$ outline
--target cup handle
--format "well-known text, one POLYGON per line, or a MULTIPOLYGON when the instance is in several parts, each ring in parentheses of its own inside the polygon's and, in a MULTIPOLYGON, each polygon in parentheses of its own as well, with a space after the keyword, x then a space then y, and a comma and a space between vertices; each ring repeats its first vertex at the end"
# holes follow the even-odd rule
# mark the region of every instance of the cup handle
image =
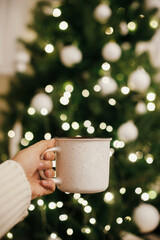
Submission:
MULTIPOLYGON (((62 183, 62 180, 61 179, 57 177, 51 178, 47 178, 44 174, 44 170, 39 170, 39 173, 42 179, 51 179, 56 183, 54 184, 58 185, 62 183)), ((43 159, 44 158, 44 154, 47 152, 52 151, 57 152, 61 152, 61 148, 59 147, 54 147, 49 149, 48 149, 42 154, 41 158, 43 159)))

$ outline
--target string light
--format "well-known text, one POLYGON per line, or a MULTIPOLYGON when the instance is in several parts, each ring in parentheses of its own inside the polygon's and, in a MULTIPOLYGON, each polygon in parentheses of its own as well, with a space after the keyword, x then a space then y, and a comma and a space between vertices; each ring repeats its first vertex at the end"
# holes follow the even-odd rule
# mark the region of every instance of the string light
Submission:
POLYGON ((152 101, 154 101, 156 97, 156 94, 152 92, 151 92, 147 94, 147 100, 152 101))
POLYGON ((129 222, 130 220, 131 222, 131 217, 130 216, 126 216, 124 219, 124 220, 129 222))
POLYGON ((51 233, 50 236, 51 239, 56 239, 57 238, 57 234, 55 233, 51 233))
POLYGON ((21 141, 21 145, 24 146, 28 146, 29 145, 29 141, 24 138, 22 138, 21 141))
POLYGON ((150 111, 154 111, 155 109, 155 104, 151 102, 147 104, 147 109, 150 111))
POLYGON ((29 211, 33 211, 35 209, 35 205, 34 204, 30 204, 29 209, 28 207, 29 211))
POLYGON ((82 92, 82 96, 86 98, 89 96, 89 91, 86 89, 85 88, 82 92))
POLYGON ((61 214, 59 217, 59 220, 62 221, 66 221, 68 218, 69 217, 65 214, 61 214))
POLYGON ((110 64, 108 62, 104 62, 102 65, 102 68, 104 71, 108 71, 110 68, 110 64))
POLYGON ((111 27, 108 27, 105 31, 106 36, 107 35, 111 35, 114 31, 115 30, 111 27))
POLYGON ((53 90, 54 89, 52 85, 48 85, 45 87, 45 91, 48 93, 51 93, 53 90))
POLYGON ((91 126, 87 128, 87 131, 89 134, 93 134, 95 130, 96 129, 92 126, 91 126))
POLYGON ((45 132, 44 139, 48 140, 52 138, 50 137, 52 137, 50 133, 46 133, 45 132))
POLYGON ((41 114, 45 116, 48 114, 48 109, 46 108, 42 108, 40 111, 41 114))
POLYGON ((113 142, 113 146, 118 149, 119 148, 123 148, 125 145, 126 144, 122 141, 116 140, 113 142))
POLYGON ((126 86, 124 86, 121 88, 121 92, 125 95, 127 95, 130 91, 130 89, 126 86))
POLYGON ((56 209, 56 203, 54 202, 50 202, 48 205, 49 209, 54 210, 52 209, 56 209))
POLYGON ((60 98, 60 103, 63 105, 68 105, 69 103, 69 99, 66 97, 64 96, 60 98))
POLYGON ((81 196, 81 194, 79 193, 75 193, 73 196, 74 199, 78 200, 81 196))
POLYGON ((129 30, 131 31, 135 31, 136 27, 136 23, 132 21, 127 24, 129 30))
POLYGON ((155 199, 157 197, 157 193, 153 190, 152 190, 148 192, 150 200, 151 199, 155 199))
POLYGON ((116 105, 116 100, 112 98, 111 97, 108 101, 109 104, 113 106, 116 105))
POLYGON ((145 192, 141 195, 141 199, 144 201, 148 201, 149 199, 149 194, 145 192))
POLYGON ((35 113, 35 108, 31 107, 29 107, 28 110, 28 114, 30 115, 34 115, 35 113))
POLYGON ((74 130, 80 129, 79 128, 79 123, 77 122, 73 122, 71 125, 74 130))
POLYGON ((73 235, 73 229, 72 228, 68 228, 66 232, 67 232, 67 235, 73 235))
POLYGON ((89 120, 85 120, 84 122, 84 126, 87 128, 91 126, 91 121, 89 120))
POLYGON ((99 126, 99 128, 103 130, 106 129, 107 126, 105 122, 101 122, 99 126))
POLYGON ((121 194, 125 194, 126 192, 126 188, 122 187, 119 191, 121 194))
POLYGON ((95 92, 100 92, 101 88, 100 85, 96 84, 98 85, 95 85, 93 89, 94 89, 95 92))
POLYGON ((25 138, 26 140, 31 141, 33 140, 34 136, 32 132, 29 131, 25 133, 25 138))
POLYGON ((48 53, 52 53, 54 50, 54 46, 51 44, 47 44, 45 47, 45 51, 48 53))
POLYGON ((136 162, 137 160, 137 155, 133 153, 129 154, 128 158, 130 162, 136 162))
POLYGON ((113 131, 113 127, 110 125, 108 125, 106 129, 108 132, 112 132, 113 131))
POLYGON ((44 201, 42 199, 38 199, 37 202, 38 206, 43 206, 44 205, 44 201))
POLYGON ((53 8, 53 15, 54 17, 58 17, 61 16, 61 10, 59 8, 55 8, 54 10, 53 8))
POLYGON ((110 192, 106 192, 108 193, 105 193, 104 200, 106 203, 113 203, 114 198, 114 194, 110 192))
POLYGON ((92 207, 88 205, 89 206, 85 206, 84 209, 84 210, 86 213, 90 213, 92 211, 92 207))
POLYGON ((89 222, 94 225, 96 223, 96 219, 95 218, 91 218, 90 217, 89 222))
POLYGON ((64 92, 64 97, 69 98, 71 97, 71 93, 69 91, 65 91, 67 92, 64 92))
POLYGON ((154 19, 152 19, 149 23, 150 27, 154 29, 156 29, 158 26, 158 21, 154 19))
POLYGON ((11 138, 14 138, 15 136, 15 132, 13 130, 9 130, 8 132, 8 136, 11 138))
POLYGON ((142 193, 142 189, 139 187, 138 186, 135 190, 135 193, 139 195, 140 194, 142 193))
POLYGON ((66 122, 62 124, 62 129, 66 131, 68 131, 70 128, 70 124, 66 122))
POLYGON ((106 225, 104 228, 106 232, 107 231, 108 232, 111 228, 111 226, 110 225, 106 225))
POLYGON ((66 121, 67 119, 67 115, 66 114, 62 114, 61 113, 60 118, 62 121, 66 121))
POLYGON ((123 219, 120 217, 119 216, 116 220, 117 224, 122 224, 123 223, 123 219))
POLYGON ((68 23, 66 21, 62 21, 61 23, 60 21, 59 28, 62 30, 66 30, 68 27, 68 23))
POLYGON ((86 228, 82 228, 81 230, 83 233, 90 234, 91 233, 91 229, 87 227, 86 228))
POLYGON ((62 201, 58 201, 57 204, 57 205, 58 208, 62 208, 63 206, 63 202, 62 201))
POLYGON ((12 239, 13 239, 13 234, 10 232, 7 233, 7 238, 12 239))
POLYGON ((65 88, 66 91, 72 92, 74 89, 73 85, 69 84, 67 84, 65 88))

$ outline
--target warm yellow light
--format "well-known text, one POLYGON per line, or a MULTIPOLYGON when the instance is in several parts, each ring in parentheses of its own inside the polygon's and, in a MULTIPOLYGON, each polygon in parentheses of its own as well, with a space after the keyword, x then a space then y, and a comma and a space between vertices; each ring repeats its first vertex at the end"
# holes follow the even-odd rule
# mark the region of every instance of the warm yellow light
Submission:
POLYGON ((67 235, 69 235, 69 236, 73 234, 73 229, 72 228, 68 228, 67 231, 67 235))
POLYGON ((59 25, 59 28, 62 30, 66 30, 68 27, 68 23, 66 21, 62 21, 59 25))
POLYGON ((86 206, 85 205, 84 210, 86 213, 90 213, 92 211, 92 207, 90 206, 86 206))
POLYGON ((144 201, 148 201, 149 199, 149 194, 145 192, 141 195, 141 199, 144 201))
POLYGON ((28 146, 29 145, 29 141, 24 138, 22 138, 21 141, 21 145, 24 146, 28 146))
POLYGON ((130 31, 134 31, 136 28, 136 23, 132 21, 127 24, 128 28, 130 31))
POLYGON ((54 50, 54 46, 51 44, 47 44, 45 47, 45 51, 48 53, 52 53, 54 50))
POLYGON ((42 108, 40 111, 40 113, 44 116, 46 116, 48 113, 48 109, 46 108, 42 108))
POLYGON ((13 234, 10 232, 7 233, 7 238, 9 239, 13 239, 13 234))
POLYGON ((8 136, 11 138, 14 138, 15 136, 15 132, 13 130, 9 130, 8 132, 8 136))
POLYGON ((130 91, 130 89, 126 86, 124 86, 121 88, 121 92, 125 95, 127 95, 130 91))
POLYGON ((110 68, 110 64, 108 62, 104 62, 102 65, 102 68, 104 71, 108 71, 110 68))
POLYGON ((90 218, 89 221, 91 224, 95 224, 96 223, 96 219, 94 218, 90 218))
POLYGON ((139 195, 140 194, 142 193, 142 189, 139 187, 138 186, 135 190, 135 193, 139 195))
POLYGON ((91 125, 91 121, 89 120, 85 120, 84 123, 83 123, 86 128, 90 127, 91 125))
POLYGON ((111 27, 108 27, 105 31, 106 36, 107 35, 111 35, 114 31, 115 30, 111 27))
POLYGON ((65 90, 71 92, 74 90, 73 85, 69 84, 67 86, 66 84, 65 90))
POLYGON ((156 106, 155 105, 154 103, 150 102, 147 104, 147 109, 150 111, 154 111, 156 106))
POLYGON ((79 193, 75 193, 73 196, 74 199, 78 200, 81 196, 81 194, 79 193))
POLYGON ((60 98, 60 103, 63 105, 68 105, 69 103, 69 99, 66 97, 64 96, 60 98))
POLYGON ((49 209, 54 210, 52 209, 56 209, 56 203, 54 202, 50 202, 48 205, 49 209))
POLYGON ((35 108, 31 107, 29 107, 28 110, 28 114, 30 115, 34 115, 35 113, 35 108))
POLYGON ((129 154, 129 155, 128 159, 129 157, 129 161, 134 162, 138 161, 137 160, 137 155, 133 153, 129 154))
POLYGON ((34 136, 32 132, 29 131, 25 133, 25 139, 29 141, 33 140, 34 136))
POLYGON ((102 130, 106 129, 106 125, 107 126, 105 122, 101 122, 99 126, 101 130, 102 128, 102 130))
POLYGON ((82 92, 82 96, 86 98, 89 96, 89 91, 86 89, 85 88, 82 92))
POLYGON ((45 87, 45 91, 48 93, 51 93, 53 90, 54 89, 52 85, 48 85, 45 87))
POLYGON ((154 19, 152 20, 151 20, 149 24, 151 28, 156 29, 158 26, 158 21, 154 19))
POLYGON ((112 98, 111 97, 108 101, 109 104, 113 106, 116 105, 116 100, 112 98))
POLYGON ((38 206, 43 206, 44 205, 44 201, 42 199, 38 199, 37 202, 38 206))
POLYGON ((96 92, 100 92, 101 88, 100 85, 95 85, 94 88, 95 93, 96 92))
POLYGON ((59 217, 59 220, 62 221, 66 221, 68 218, 69 217, 65 214, 61 214, 59 217))
POLYGON ((62 124, 62 129, 66 131, 68 131, 70 128, 70 124, 66 122, 62 124))
POLYGON ((108 132, 112 132, 113 131, 113 127, 110 125, 108 125, 106 129, 108 132))
POLYGON ((157 193, 153 190, 152 190, 148 192, 150 200, 151 199, 155 199, 157 197, 157 193))
POLYGON ((50 133, 45 133, 44 138, 47 140, 51 139, 51 137, 52 137, 50 133))
POLYGON ((152 101, 154 101, 156 97, 156 94, 152 92, 151 92, 147 94, 147 100, 152 101))
POLYGON ((116 220, 117 224, 122 224, 123 223, 123 219, 120 217, 119 216, 116 220))
POLYGON ((106 192, 108 193, 105 193, 104 200, 106 203, 111 202, 112 202, 114 198, 114 194, 110 192, 106 192))
POLYGON ((30 204, 29 209, 28 207, 29 211, 33 211, 35 209, 35 205, 34 204, 30 204))
POLYGON ((110 225, 106 225, 105 227, 105 231, 109 231, 111 228, 111 226, 110 225))
POLYGON ((66 114, 62 114, 61 113, 60 118, 62 121, 66 121, 67 119, 67 115, 66 114))
POLYGON ((92 126, 91 126, 87 128, 87 131, 89 134, 93 134, 95 130, 96 129, 92 126))
POLYGON ((55 8, 53 11, 53 16, 55 17, 59 17, 61 14, 61 10, 59 8, 55 8))
POLYGON ((121 194, 125 194, 126 192, 126 188, 122 187, 119 191, 121 194))
POLYGON ((74 130, 77 130, 79 127, 79 123, 77 122, 73 122, 71 125, 74 130))

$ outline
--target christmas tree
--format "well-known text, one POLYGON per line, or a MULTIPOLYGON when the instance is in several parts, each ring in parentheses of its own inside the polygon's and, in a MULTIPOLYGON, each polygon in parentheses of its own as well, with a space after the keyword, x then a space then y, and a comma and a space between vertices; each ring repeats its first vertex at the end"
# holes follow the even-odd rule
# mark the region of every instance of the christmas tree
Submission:
POLYGON ((16 67, 17 71, 11 84, 9 93, 3 97, 8 105, 8 111, 3 112, 4 119, 0 150, 2 162, 11 157, 19 150, 26 147, 42 139, 49 139, 55 137, 76 137, 74 136, 112 138, 110 153, 111 160, 109 188, 104 192, 95 194, 63 193, 57 189, 53 194, 34 200, 30 206, 28 217, 16 226, 6 235, 4 239, 62 240, 71 239, 78 240, 82 239, 86 240, 151 239, 159 234, 159 217, 160 183, 159 179, 160 169, 159 159, 160 153, 160 107, 159 100, 160 92, 159 29, 158 31, 160 5, 158 1, 140 1, 132 0, 128 1, 116 0, 102 2, 95 0, 90 1, 58 0, 56 1, 39 1, 33 11, 33 20, 28 26, 28 34, 18 42, 23 46, 23 51, 17 53, 16 67))

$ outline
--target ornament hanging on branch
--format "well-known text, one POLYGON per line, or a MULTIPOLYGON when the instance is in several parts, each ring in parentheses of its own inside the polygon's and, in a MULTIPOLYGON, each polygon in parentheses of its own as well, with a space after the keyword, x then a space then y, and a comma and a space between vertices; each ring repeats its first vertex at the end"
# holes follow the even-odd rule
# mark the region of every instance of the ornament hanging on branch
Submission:
POLYGON ((137 114, 141 115, 146 113, 147 111, 146 105, 143 101, 139 101, 141 102, 138 102, 135 108, 137 114))
POLYGON ((133 219, 138 227, 139 227, 141 233, 147 233, 152 231, 156 229, 159 224, 160 218, 159 212, 158 211, 153 205, 149 204, 145 204, 143 203, 134 209, 133 215, 133 219))
POLYGON ((43 93, 39 93, 35 95, 31 101, 31 105, 34 109, 35 107, 35 110, 39 112, 43 115, 46 115, 52 111, 53 107, 53 103, 51 99, 47 94, 43 93))
POLYGON ((118 129, 117 134, 118 134, 118 138, 126 143, 133 141, 138 137, 138 130, 136 126, 133 122, 132 120, 131 120, 127 122, 122 124, 118 129))
POLYGON ((103 3, 102 3, 98 5, 95 9, 93 13, 93 15, 96 20, 102 24, 107 22, 107 21, 110 17, 112 13, 111 9, 110 8, 107 4, 103 3))
POLYGON ((132 72, 129 76, 128 81, 128 85, 131 90, 136 91, 140 93, 144 93, 148 88, 149 87, 151 82, 150 75, 142 68, 138 68, 138 69, 132 72))
POLYGON ((103 46, 102 51, 102 55, 104 59, 110 62, 114 62, 118 61, 121 56, 121 52, 122 52, 120 47, 117 43, 113 42, 108 42, 110 43, 107 43, 103 46))
POLYGON ((82 54, 80 50, 75 46, 73 45, 69 45, 71 46, 64 46, 60 51, 60 57, 61 61, 65 66, 70 68, 74 66, 76 64, 82 61, 82 54))
POLYGON ((118 88, 118 86, 116 82, 113 78, 106 76, 102 77, 98 82, 99 86, 100 84, 101 90, 102 95, 106 96, 111 94, 115 92, 118 88))

